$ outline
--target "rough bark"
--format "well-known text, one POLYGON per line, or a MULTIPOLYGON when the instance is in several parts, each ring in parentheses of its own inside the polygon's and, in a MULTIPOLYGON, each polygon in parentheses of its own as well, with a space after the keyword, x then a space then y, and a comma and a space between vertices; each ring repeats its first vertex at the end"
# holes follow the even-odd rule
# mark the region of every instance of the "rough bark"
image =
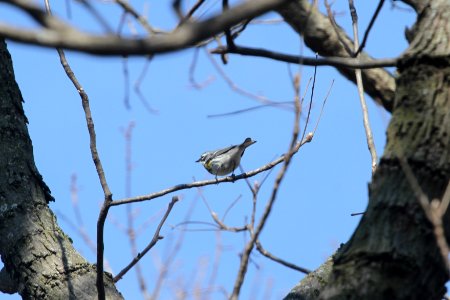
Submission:
MULTIPOLYGON (((49 190, 35 166, 33 155, 33 150, 27 127, 27 121, 22 106, 23 99, 14 77, 11 58, 7 50, 4 40, 0 38, 0 237, 0 252, 2 260, 5 266, 3 272, 7 272, 15 284, 18 292, 25 299, 95 299, 97 294, 95 266, 89 263, 74 250, 70 238, 57 226, 55 215, 48 208, 48 202, 53 200, 49 190)), ((106 290, 109 299, 123 299, 112 282, 111 276, 105 274, 106 290)))
MULTIPOLYGON (((328 17, 319 12, 316 6, 310 4, 308 0, 294 0, 276 10, 294 30, 303 36, 306 45, 312 50, 322 56, 350 57, 339 39, 337 34, 328 17)), ((368 69, 362 71, 365 92, 372 97, 375 101, 383 106, 387 111, 391 112, 392 110, 395 88, 395 80, 393 76, 384 69, 368 69)), ((345 77, 354 83, 356 82, 354 70, 338 66, 337 70, 345 77)), ((338 30, 342 39, 349 48, 353 50, 353 42, 339 26, 338 30)), ((372 59, 367 53, 362 52, 360 57, 368 60, 372 59)))
MULTIPOLYGON (((318 287, 317 298, 324 299, 441 299, 445 291, 445 283, 449 277, 445 264, 438 248, 431 223, 427 219, 398 161, 398 156, 403 156, 408 162, 422 189, 429 199, 441 199, 450 179, 450 6, 449 0, 434 0, 428 2, 420 14, 414 29, 411 44, 399 66, 399 73, 392 117, 387 134, 387 143, 383 157, 369 187, 369 204, 365 214, 352 237, 335 256, 328 284, 318 287)), ((444 218, 444 223, 447 241, 450 233, 450 215, 448 211, 444 218)), ((301 291, 292 291, 289 295, 289 299, 305 299, 301 291)))

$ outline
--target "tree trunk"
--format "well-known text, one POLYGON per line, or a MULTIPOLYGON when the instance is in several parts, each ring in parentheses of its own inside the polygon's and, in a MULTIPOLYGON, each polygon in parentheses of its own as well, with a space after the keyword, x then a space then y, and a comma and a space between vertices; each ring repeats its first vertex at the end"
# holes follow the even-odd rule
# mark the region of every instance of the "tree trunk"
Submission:
MULTIPOLYGON (((14 77, 11 59, 3 39, 0 39, 0 237, 0 252, 2 260, 5 266, 2 275, 8 274, 16 286, 8 292, 17 291, 25 299, 95 299, 97 294, 96 284, 96 269, 77 253, 73 247, 70 239, 57 225, 55 216, 48 207, 48 202, 53 200, 49 190, 35 166, 32 146, 27 127, 27 121, 22 106, 23 99, 14 77)), ((110 276, 105 275, 107 297, 111 299, 122 299, 121 295, 115 288, 110 276)))
MULTIPOLYGON (((304 283, 296 287, 286 298, 294 299, 441 299, 445 292, 445 285, 449 275, 433 232, 433 227, 426 217, 397 157, 402 157, 406 159, 423 192, 431 199, 442 199, 450 177, 450 2, 446 0, 432 0, 417 13, 419 17, 411 36, 411 43, 398 66, 399 75, 396 81, 396 91, 392 117, 387 134, 387 143, 383 157, 369 187, 369 204, 367 210, 353 236, 335 255, 331 275, 325 277, 328 283, 315 285, 316 298, 310 296, 311 287, 304 283)), ((450 232, 449 212, 444 216, 444 224, 447 240, 450 232)))

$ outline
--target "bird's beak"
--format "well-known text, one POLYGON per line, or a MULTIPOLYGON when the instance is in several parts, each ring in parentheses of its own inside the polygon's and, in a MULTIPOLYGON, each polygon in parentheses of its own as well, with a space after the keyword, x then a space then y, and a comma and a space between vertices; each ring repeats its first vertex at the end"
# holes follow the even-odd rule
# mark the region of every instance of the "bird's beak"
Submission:
POLYGON ((199 159, 194 162, 200 162, 201 158, 199 158, 199 159))

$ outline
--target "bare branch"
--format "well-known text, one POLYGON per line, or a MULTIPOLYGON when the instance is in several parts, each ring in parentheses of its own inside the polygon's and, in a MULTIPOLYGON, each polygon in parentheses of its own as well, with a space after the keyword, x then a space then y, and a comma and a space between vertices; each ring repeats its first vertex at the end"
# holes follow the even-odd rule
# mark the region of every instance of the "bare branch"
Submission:
MULTIPOLYGON (((251 99, 253 99, 261 103, 266 104, 271 104, 278 103, 271 100, 266 97, 252 93, 240 87, 236 84, 235 84, 231 78, 229 78, 225 72, 210 53, 205 48, 205 52, 207 56, 211 62, 214 67, 221 76, 232 90, 238 93, 251 99)), ((221 56, 223 61, 225 59, 224 56, 221 56)))
POLYGON ((173 207, 179 199, 177 196, 174 196, 169 204, 167 209, 156 230, 152 239, 149 244, 145 247, 143 251, 139 253, 138 254, 128 265, 113 278, 113 281, 116 282, 120 280, 133 266, 137 264, 140 259, 152 248, 154 247, 159 240, 163 238, 160 234, 161 229, 168 217, 173 207))
POLYGON ((140 74, 135 82, 133 86, 136 94, 141 101, 143 105, 150 114, 158 114, 158 110, 152 107, 142 91, 141 90, 141 85, 146 75, 151 62, 152 62, 154 56, 152 55, 148 55, 140 74))
POLYGON ((195 70, 197 66, 199 52, 201 48, 197 47, 194 50, 193 56, 189 69, 189 81, 193 87, 197 89, 201 89, 208 85, 210 83, 215 79, 214 76, 210 76, 202 82, 200 83, 196 81, 195 76, 195 70))
MULTIPOLYGON (((355 72, 358 91, 361 106, 363 114, 363 122, 366 135, 367 143, 369 151, 371 155, 372 163, 371 162, 372 170, 372 176, 375 172, 378 164, 378 159, 374 142, 371 128, 369 118, 367 105, 365 100, 363 83, 361 70, 356 68, 355 72)), ((354 5, 353 0, 349 0, 349 5, 352 19, 354 40, 354 48, 355 54, 359 49, 358 26, 358 19, 356 10, 354 5)), ((355 57, 359 57, 358 53, 355 57)))
POLYGON ((94 54, 111 55, 145 55, 170 52, 193 46, 200 42, 217 34, 230 27, 247 19, 256 17, 276 8, 288 0, 269 0, 247 1, 220 14, 200 22, 186 23, 170 33, 141 38, 124 38, 114 35, 93 35, 81 32, 55 17, 48 15, 42 10, 31 2, 24 0, 0 0, 16 7, 28 13, 40 23, 44 28, 40 30, 19 29, 11 26, 0 25, 0 36, 19 42, 35 44, 46 47, 56 47, 86 52, 94 54))
POLYGON ((364 48, 368 38, 371 28, 372 28, 379 13, 380 12, 385 0, 380 0, 375 12, 371 19, 369 24, 366 30, 361 44, 358 49, 354 55, 355 56, 357 56, 364 48))
POLYGON ((225 46, 218 47, 210 52, 216 54, 230 53, 248 56, 262 57, 290 63, 312 66, 330 66, 354 69, 369 69, 385 67, 391 67, 397 65, 398 58, 376 59, 377 60, 367 59, 340 57, 336 57, 316 58, 292 55, 275 52, 263 49, 239 46, 235 44, 234 48, 231 49, 225 46))
POLYGON ((334 83, 334 79, 333 79, 330 85, 330 86, 329 90, 328 90, 326 95, 322 104, 321 110, 318 118, 316 122, 316 124, 312 133, 315 135, 317 129, 324 111, 325 105, 328 99, 332 89, 334 83))
POLYGON ((191 8, 188 12, 181 20, 179 24, 179 26, 181 25, 190 19, 193 15, 201 6, 205 1, 206 0, 198 0, 191 8))
MULTIPOLYGON (((302 141, 304 138, 306 133, 308 122, 309 124, 310 115, 312 107, 313 98, 314 94, 316 77, 317 71, 317 67, 314 67, 314 71, 313 80, 310 98, 310 102, 308 108, 307 116, 306 118, 305 125, 302 136, 302 141)), ((305 96, 303 96, 302 100, 302 104, 303 102, 305 96)), ((297 93, 297 97, 299 97, 299 96, 297 93)), ((306 89, 305 92, 306 94, 306 89)), ((296 92, 298 93, 298 91, 296 92)))
POLYGON ((262 246, 259 240, 256 240, 256 247, 259 252, 266 257, 274 261, 294 270, 301 272, 305 274, 308 274, 312 271, 305 268, 301 267, 275 256, 262 247, 262 246))
POLYGON ((227 226, 224 222, 225 217, 226 215, 235 203, 240 200, 241 197, 238 197, 230 206, 225 212, 223 217, 222 220, 219 219, 216 212, 213 211, 210 207, 207 200, 204 195, 201 189, 199 187, 198 189, 198 193, 208 210, 212 218, 217 225, 217 229, 232 232, 240 232, 248 230, 248 225, 246 225, 239 227, 233 227, 227 226))
POLYGON ((163 31, 158 30, 154 28, 148 23, 147 19, 139 14, 127 1, 121 0, 114 0, 124 11, 124 12, 128 13, 134 17, 142 26, 148 33, 153 34, 159 33, 163 33, 163 31))

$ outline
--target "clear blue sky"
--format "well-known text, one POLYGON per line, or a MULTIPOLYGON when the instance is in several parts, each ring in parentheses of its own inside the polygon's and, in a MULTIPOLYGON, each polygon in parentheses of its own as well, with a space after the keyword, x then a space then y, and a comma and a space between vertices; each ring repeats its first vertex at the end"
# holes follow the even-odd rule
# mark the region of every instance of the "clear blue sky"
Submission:
MULTIPOLYGON (((194 89, 189 80, 189 69, 195 52, 191 49, 154 58, 141 85, 141 91, 158 114, 149 114, 132 88, 144 67, 146 58, 128 58, 131 110, 124 106, 125 84, 123 69, 124 59, 119 57, 106 58, 67 51, 67 58, 80 82, 89 95, 98 138, 98 149, 115 200, 125 197, 125 141, 123 132, 130 122, 135 122, 132 143, 132 196, 148 194, 174 185, 213 177, 195 162, 203 151, 242 142, 248 136, 258 141, 247 150, 242 161, 244 169, 249 170, 262 166, 287 150, 293 126, 293 112, 268 107, 226 117, 208 119, 209 115, 231 112, 259 105, 255 100, 233 91, 216 70, 203 50, 199 54, 195 78, 199 82, 211 79, 203 89, 194 89)), ((314 140, 296 155, 283 183, 276 203, 261 237, 262 244, 275 255, 309 269, 315 269, 343 243, 348 240, 358 223, 360 217, 350 217, 351 213, 364 211, 367 204, 367 185, 370 180, 371 167, 356 88, 332 68, 320 67, 317 74, 311 124, 315 124, 323 100, 332 81, 334 85, 314 140)), ((50 206, 59 216, 59 225, 74 239, 74 246, 91 262, 95 262, 95 256, 77 233, 62 218, 62 214, 76 223, 71 201, 71 175, 77 175, 79 205, 87 233, 95 240, 96 222, 102 197, 102 191, 90 156, 88 135, 79 96, 64 73, 55 50, 8 42, 15 68, 16 78, 22 91, 37 166, 57 201, 50 206)), ((197 190, 193 189, 174 193, 182 199, 175 207, 162 231, 165 238, 140 262, 151 293, 159 268, 182 233, 185 237, 161 293, 161 299, 173 299, 176 288, 206 287, 211 275, 217 240, 216 232, 207 224, 191 224, 187 227, 198 231, 173 230, 171 226, 183 222, 189 210, 194 209, 189 220, 214 223, 197 190)), ((221 67, 237 86, 255 94, 263 95, 275 101, 291 101, 294 96, 286 64, 263 59, 230 55, 229 65, 221 67)), ((270 299, 281 299, 304 275, 279 265, 254 252, 240 299, 266 299, 265 288, 270 289, 270 299)), ((403 31, 414 22, 414 13, 392 8, 387 1, 372 31, 366 49, 376 58, 395 57, 407 47, 403 31)), ((251 214, 251 194, 244 181, 203 187, 202 192, 212 210, 221 217, 236 198, 242 197, 228 213, 224 223, 230 226, 241 226, 251 214)), ((269 25, 251 25, 237 41, 241 45, 260 47, 292 54, 300 54, 300 38, 284 23, 269 25)), ((105 255, 113 273, 120 271, 131 259, 127 236, 122 229, 126 226, 126 207, 112 207, 105 229, 105 255)), ((221 232, 220 237, 223 248, 216 283, 230 294, 237 273, 240 253, 248 236, 238 233, 221 232)), ((136 228, 148 223, 137 237, 139 250, 148 243, 172 195, 133 206, 139 213, 135 220, 136 228)), ((152 25, 169 30, 176 20, 169 1, 130 1, 141 12, 147 11, 152 25)), ((389 116, 367 96, 371 122, 378 154, 382 155, 389 116)), ((102 32, 95 20, 77 3, 71 2, 71 22, 89 31, 102 32)), ((140 295, 135 273, 131 270, 117 286, 126 299, 139 299, 140 295)), ((2 3, 0 11, 0 21, 29 26, 35 26, 27 18, 2 3)), ((357 1, 361 32, 361 38, 377 3, 357 1)), ((95 4, 112 27, 116 28, 120 18, 120 11, 114 4, 95 4)), ((270 194, 274 179, 280 168, 276 167, 263 185, 258 201, 258 218, 270 194)), ((333 8, 338 12, 337 22, 351 33, 347 1, 337 0, 333 8)), ((53 13, 67 20, 66 1, 53 1, 53 13)), ((312 67, 302 67, 302 92, 313 73, 312 67)), ((220 1, 207 1, 211 14, 220 6, 220 1)), ((249 180, 261 182, 266 174, 259 174, 249 180)), ((261 19, 280 19, 277 14, 268 14, 261 19)), ((211 295, 211 299, 221 299, 223 294, 217 291, 211 295)), ((11 297, 1 294, 0 299, 18 299, 17 295, 11 297)), ((314 55, 303 46, 304 55, 314 55)))

